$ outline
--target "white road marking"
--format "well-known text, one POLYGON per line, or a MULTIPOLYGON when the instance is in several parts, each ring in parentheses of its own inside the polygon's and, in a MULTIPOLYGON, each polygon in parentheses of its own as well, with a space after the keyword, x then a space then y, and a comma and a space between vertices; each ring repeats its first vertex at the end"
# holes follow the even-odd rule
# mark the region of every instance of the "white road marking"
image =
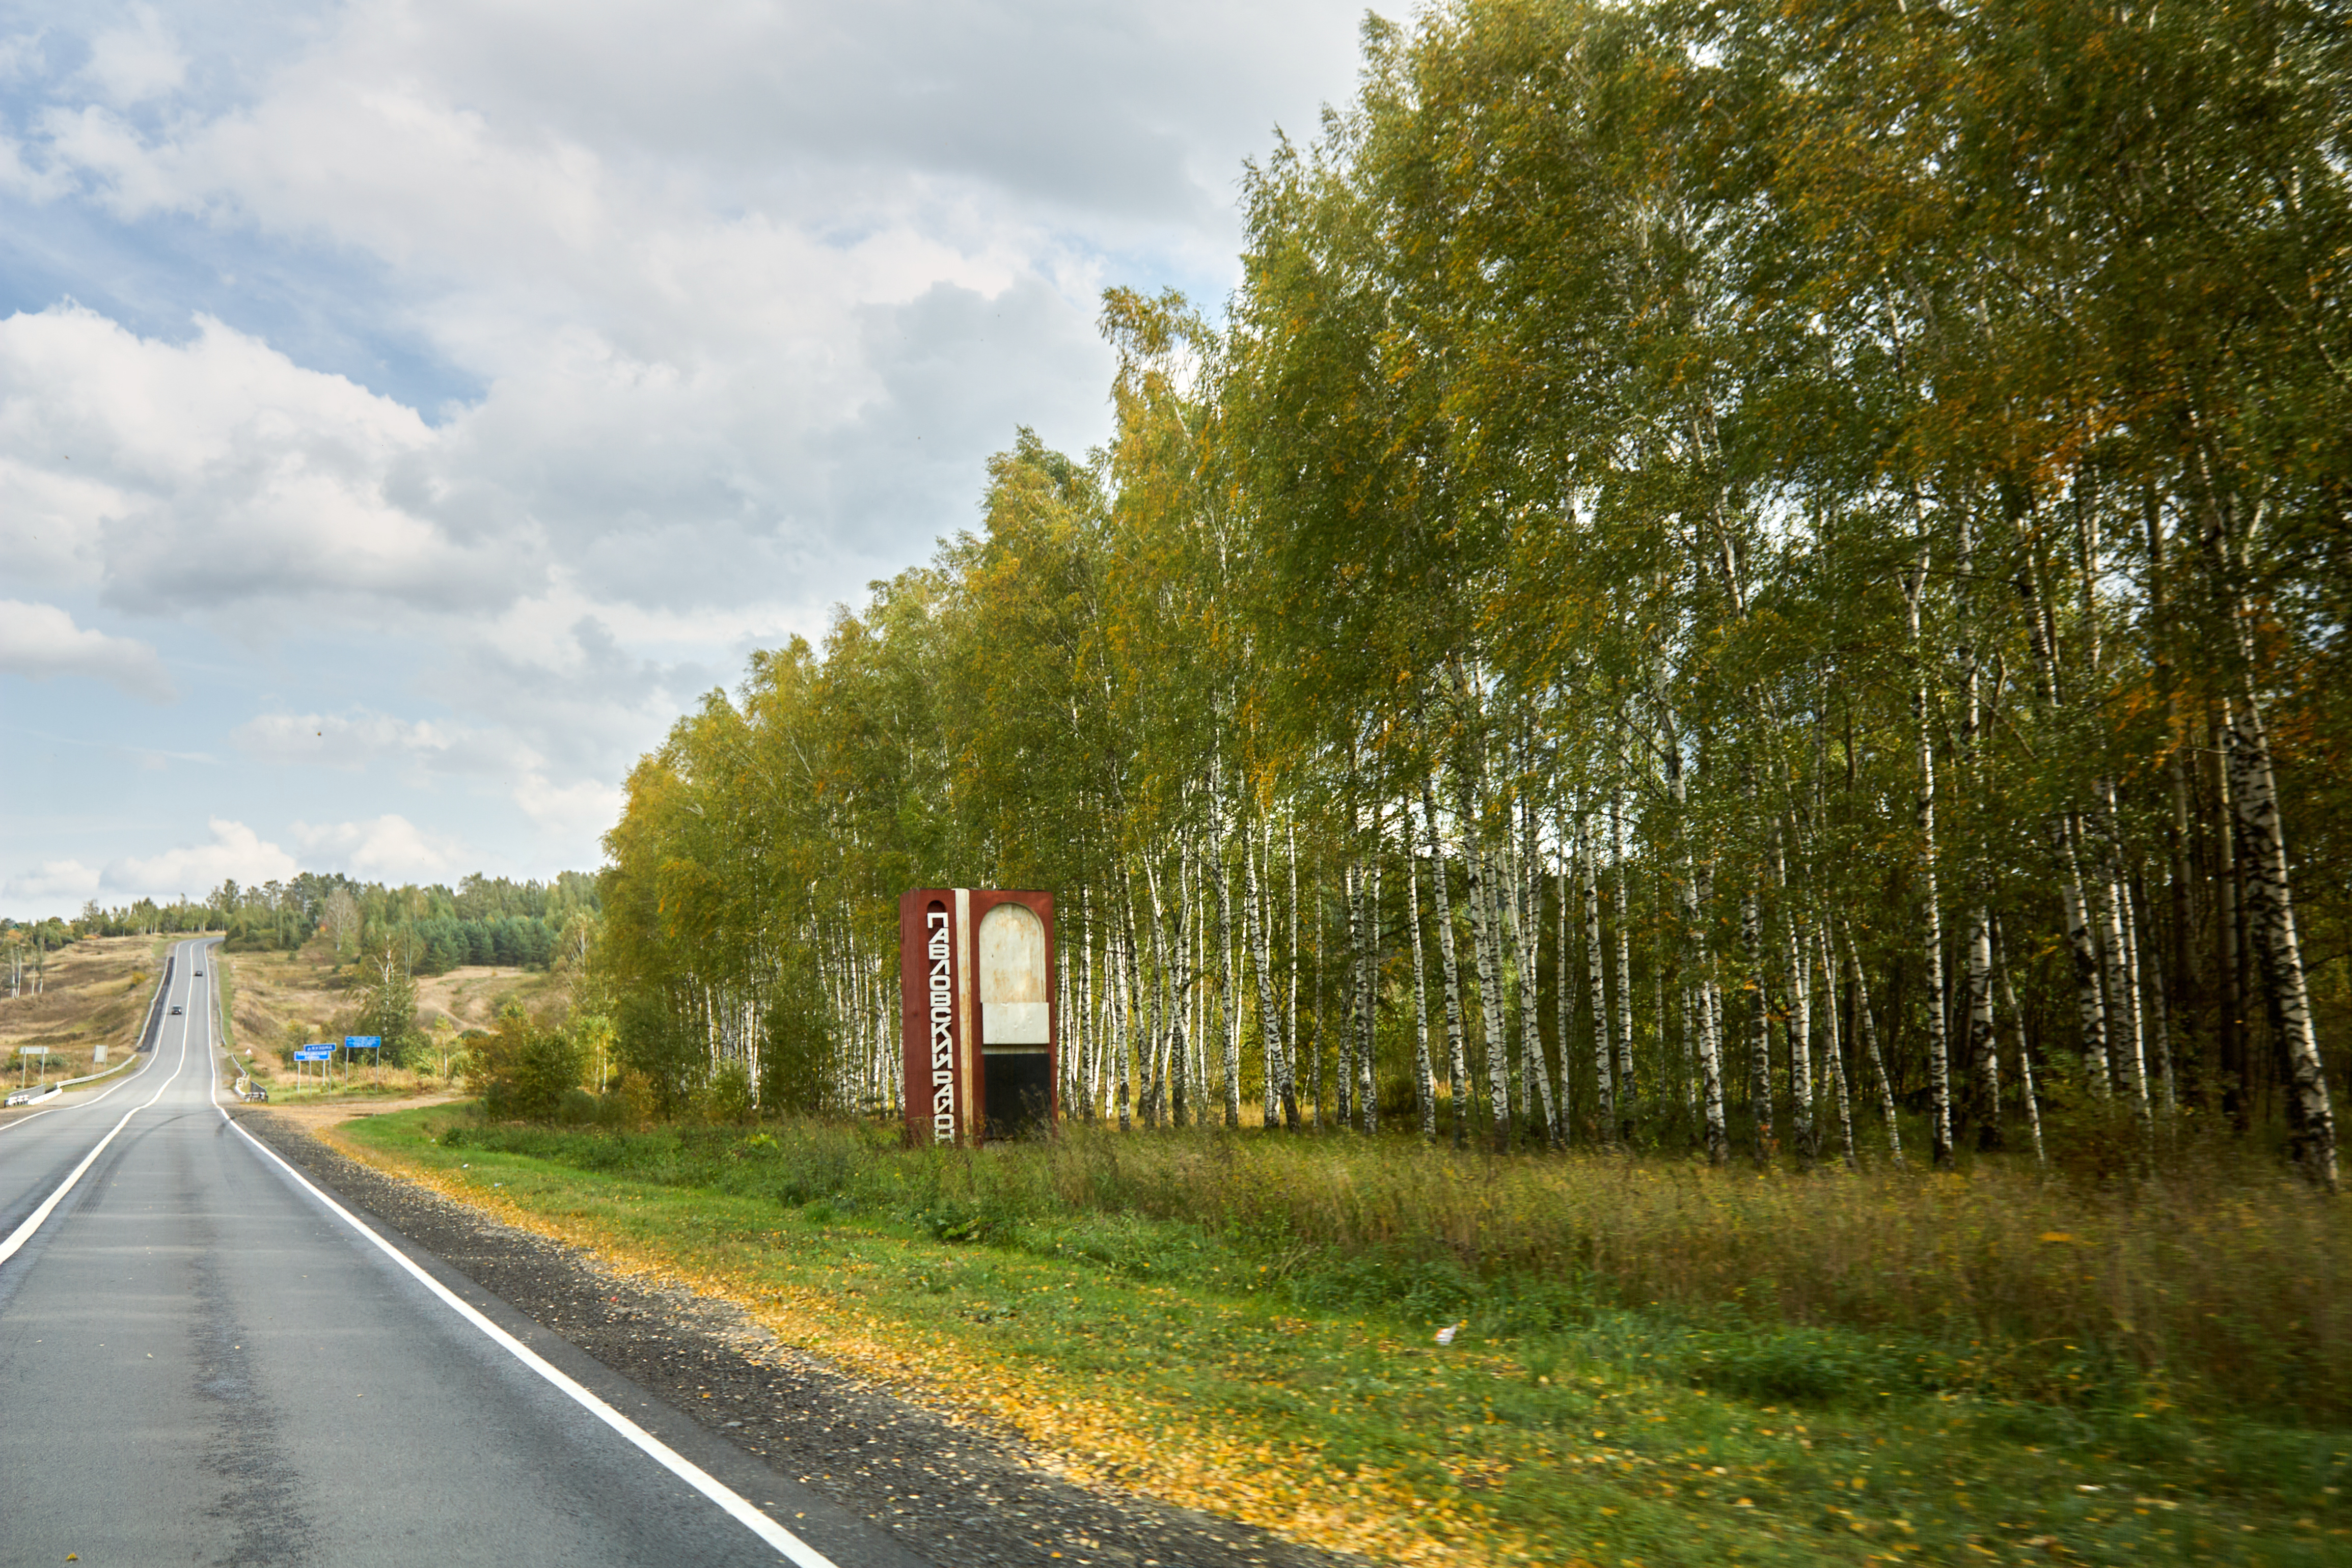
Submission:
MULTIPOLYGON (((97 1104, 120 1090, 143 1079, 146 1071, 152 1069, 155 1058, 152 1056, 148 1062, 129 1077, 86 1099, 79 1100, 69 1104, 58 1105, 0 1124, 0 1134, 33 1120, 60 1111, 80 1110, 97 1104)), ((184 1019, 182 1048, 184 1053, 186 1030, 184 1019)))
POLYGON ((709 1500, 799 1568, 836 1568, 831 1561, 755 1508, 749 1500, 680 1455, 525 1345, 435 1279, 244 1128, 217 1103, 217 1053, 208 1051, 215 1108, 230 1127, 363 1239, 374 1246, 459 1316, 617 1434, 709 1500))
POLYGON ((48 1197, 0 1245, 0 1264, 5 1264, 21 1249, 115 1137, 139 1111, 152 1106, 174 1082, 184 1064, 187 1041, 184 1029, 180 1052, 172 1073, 147 1102, 131 1108, 48 1197))

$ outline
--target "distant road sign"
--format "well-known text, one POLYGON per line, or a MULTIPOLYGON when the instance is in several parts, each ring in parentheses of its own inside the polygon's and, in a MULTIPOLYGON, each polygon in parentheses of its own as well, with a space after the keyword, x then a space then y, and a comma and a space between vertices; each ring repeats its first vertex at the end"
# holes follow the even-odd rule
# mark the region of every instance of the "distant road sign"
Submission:
POLYGON ((51 1048, 44 1046, 25 1046, 19 1048, 17 1053, 24 1056, 45 1055, 52 1053, 51 1048))
POLYGON ((331 1059, 332 1046, 307 1046, 299 1048, 292 1053, 296 1061, 326 1061, 331 1059))
POLYGON ((342 1043, 346 1050, 380 1049, 383 1043, 381 1037, 371 1035, 346 1036, 342 1043))

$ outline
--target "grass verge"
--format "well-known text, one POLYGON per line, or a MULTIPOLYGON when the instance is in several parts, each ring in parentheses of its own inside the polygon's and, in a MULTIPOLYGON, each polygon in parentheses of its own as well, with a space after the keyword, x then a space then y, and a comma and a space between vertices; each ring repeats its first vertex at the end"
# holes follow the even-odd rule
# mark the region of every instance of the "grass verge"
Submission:
MULTIPOLYGON (((1246 1186, 1248 1151, 1203 1133, 1092 1139, 974 1155, 898 1152, 869 1130, 822 1124, 617 1134, 496 1127, 445 1107, 367 1118, 337 1130, 346 1151, 547 1234, 736 1301, 784 1339, 925 1398, 1003 1420, 1071 1471, 1275 1529, 1300 1541, 1401 1563, 2046 1562, 2342 1562, 2352 1545, 2343 1491, 2352 1436, 2332 1425, 2265 1424, 2211 1406, 2185 1411, 2149 1370, 2083 1351, 2074 1397, 2026 1398, 1987 1347, 1900 1327, 1790 1323, 1742 1305, 1627 1304, 1586 1269, 1483 1276, 1433 1270, 1396 1239, 1344 1247, 1309 1225, 1249 1227, 1202 1204, 1191 1218, 1150 1213, 1125 1163, 1227 1161, 1226 1186, 1246 1186), (1125 1194, 1118 1207, 1041 1197, 1087 1169, 1125 1194), (1449 1346, 1433 1343, 1438 1318, 1468 1322, 1449 1346)), ((1346 1170, 1346 1145, 1313 1145, 1279 1156, 1346 1170)))

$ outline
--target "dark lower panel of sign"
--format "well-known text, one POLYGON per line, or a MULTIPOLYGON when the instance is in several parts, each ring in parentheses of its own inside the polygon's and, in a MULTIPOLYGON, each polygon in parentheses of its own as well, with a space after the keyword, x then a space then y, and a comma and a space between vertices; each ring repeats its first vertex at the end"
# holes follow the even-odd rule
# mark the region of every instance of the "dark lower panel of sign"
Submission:
POLYGON ((1051 1055, 1043 1051, 1007 1052, 991 1051, 983 1055, 983 1102, 986 1111, 985 1136, 991 1140, 1011 1139, 1044 1128, 1051 1115, 1052 1097, 1051 1055))

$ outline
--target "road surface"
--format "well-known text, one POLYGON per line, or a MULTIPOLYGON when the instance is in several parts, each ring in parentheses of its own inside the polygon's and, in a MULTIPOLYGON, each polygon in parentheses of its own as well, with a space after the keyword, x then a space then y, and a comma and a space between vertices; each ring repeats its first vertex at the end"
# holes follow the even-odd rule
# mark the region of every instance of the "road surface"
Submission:
POLYGON ((530 1324, 434 1259, 366 1226, 225 1115, 206 941, 177 946, 166 1016, 151 1058, 136 1070, 0 1122, 0 1564, 103 1564, 761 1563, 908 1568, 922 1560, 862 1520, 777 1478, 628 1382, 530 1324))

